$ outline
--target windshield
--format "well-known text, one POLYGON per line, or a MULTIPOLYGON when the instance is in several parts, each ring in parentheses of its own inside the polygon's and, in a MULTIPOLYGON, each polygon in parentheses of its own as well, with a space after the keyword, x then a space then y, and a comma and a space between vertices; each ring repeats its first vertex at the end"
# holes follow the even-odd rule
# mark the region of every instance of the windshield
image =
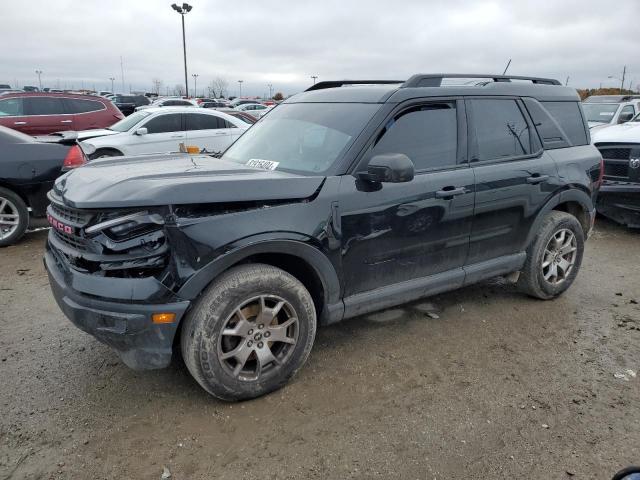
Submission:
POLYGON ((244 164, 255 164, 262 160, 271 165, 271 169, 292 171, 298 173, 308 173, 321 174, 327 171, 351 144, 381 105, 375 104, 298 103, 300 104, 283 104, 274 109, 239 138, 223 155, 222 159, 244 164))
POLYGON ((128 131, 137 124, 152 113, 145 111, 138 111, 123 119, 109 127, 107 129, 119 132, 124 132, 128 131))
POLYGON ((607 104, 587 103, 583 103, 582 106, 588 122, 609 123, 611 122, 620 105, 618 104, 607 104))

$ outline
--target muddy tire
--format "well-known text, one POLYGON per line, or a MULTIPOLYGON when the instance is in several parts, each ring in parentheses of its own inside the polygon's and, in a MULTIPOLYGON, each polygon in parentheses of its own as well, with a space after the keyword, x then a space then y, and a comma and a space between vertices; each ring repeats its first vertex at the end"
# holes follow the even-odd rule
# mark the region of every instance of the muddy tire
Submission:
POLYGON ((546 300, 557 297, 569 288, 575 279, 581 266, 584 250, 584 234, 581 224, 573 215, 559 211, 553 211, 547 214, 538 232, 527 249, 527 258, 517 283, 518 288, 523 292, 533 297, 546 300))
POLYGON ((24 234, 29 224, 29 212, 27 207, 23 200, 16 194, 12 191, 5 188, 0 187, 0 247, 4 247, 16 243, 24 234))
POLYGON ((244 400, 260 396, 283 387, 306 361, 313 345, 316 329, 316 314, 312 298, 301 282, 283 270, 265 264, 249 264, 236 267, 224 273, 205 290, 186 318, 182 327, 181 342, 182 355, 189 372, 206 391, 220 399, 228 401, 244 400))

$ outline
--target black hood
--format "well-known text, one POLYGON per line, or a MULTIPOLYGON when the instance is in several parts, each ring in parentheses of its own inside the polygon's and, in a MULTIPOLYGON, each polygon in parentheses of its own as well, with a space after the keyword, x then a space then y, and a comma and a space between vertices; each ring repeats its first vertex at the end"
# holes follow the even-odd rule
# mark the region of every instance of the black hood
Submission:
POLYGON ((280 171, 268 171, 204 155, 192 156, 185 154, 164 154, 132 158, 115 157, 111 159, 96 160, 61 177, 55 182, 54 191, 70 207, 94 209, 247 201, 303 199, 312 196, 322 184, 324 177, 303 176, 280 171))

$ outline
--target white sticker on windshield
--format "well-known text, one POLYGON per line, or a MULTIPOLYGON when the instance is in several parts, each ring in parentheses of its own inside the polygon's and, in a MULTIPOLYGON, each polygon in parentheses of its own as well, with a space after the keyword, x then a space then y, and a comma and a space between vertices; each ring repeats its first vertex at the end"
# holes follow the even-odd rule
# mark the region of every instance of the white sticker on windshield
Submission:
POLYGON ((604 116, 613 116, 614 114, 614 112, 600 112, 599 115, 604 116))
POLYGON ((275 170, 279 164, 279 162, 261 159, 250 159, 246 164, 247 166, 267 170, 275 170))

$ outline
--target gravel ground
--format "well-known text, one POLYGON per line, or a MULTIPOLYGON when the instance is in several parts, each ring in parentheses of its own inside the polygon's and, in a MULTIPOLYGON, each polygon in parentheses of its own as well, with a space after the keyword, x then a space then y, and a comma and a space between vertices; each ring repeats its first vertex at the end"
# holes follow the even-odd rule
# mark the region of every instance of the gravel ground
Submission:
POLYGON ((30 478, 116 479, 124 478, 159 479, 165 466, 175 479, 388 478, 417 479, 492 478, 609 478, 619 467, 640 462, 640 375, 640 293, 640 235, 601 220, 587 248, 582 270, 574 286, 562 297, 549 303, 526 298, 499 279, 429 299, 422 303, 350 320, 319 331, 310 360, 290 385, 274 394, 249 402, 228 405, 207 396, 190 377, 180 361, 163 371, 137 372, 127 369, 109 349, 71 325, 61 314, 50 293, 41 258, 46 232, 30 233, 21 244, 0 251, 0 480, 30 478))

